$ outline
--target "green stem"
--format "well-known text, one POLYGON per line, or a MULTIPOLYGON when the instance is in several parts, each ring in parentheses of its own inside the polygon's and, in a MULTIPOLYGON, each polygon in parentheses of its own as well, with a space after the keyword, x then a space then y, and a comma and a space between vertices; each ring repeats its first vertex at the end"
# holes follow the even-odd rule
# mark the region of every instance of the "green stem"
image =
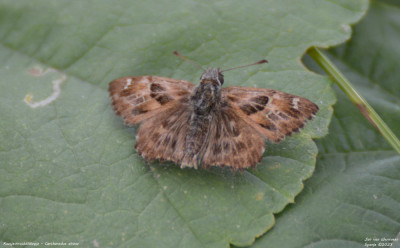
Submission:
POLYGON ((328 58, 316 47, 312 47, 308 52, 308 53, 322 68, 329 75, 333 78, 338 85, 350 99, 358 108, 365 117, 383 136, 392 146, 400 155, 400 142, 391 130, 386 124, 374 110, 366 101, 355 89, 349 81, 345 77, 328 58))

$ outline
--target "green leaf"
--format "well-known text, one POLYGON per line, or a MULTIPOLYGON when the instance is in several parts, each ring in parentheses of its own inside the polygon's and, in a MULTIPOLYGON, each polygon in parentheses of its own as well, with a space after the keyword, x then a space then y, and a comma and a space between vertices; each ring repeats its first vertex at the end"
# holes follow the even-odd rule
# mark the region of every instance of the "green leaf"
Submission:
MULTIPOLYGON (((274 228, 255 243, 254 247, 279 247, 282 243, 286 247, 354 247, 378 247, 380 243, 393 243, 393 247, 399 247, 400 215, 400 157, 380 134, 362 115, 344 94, 336 87, 338 94, 338 100, 328 136, 317 142, 320 151, 315 173, 312 178, 305 183, 305 189, 296 199, 296 204, 291 206, 283 213, 278 216, 274 228), (382 238, 398 239, 397 241, 381 242, 382 238), (379 242, 372 240, 377 237, 379 242)), ((330 58, 349 79, 357 89, 377 111, 396 135, 400 137, 400 103, 399 70, 400 52, 398 42, 400 38, 400 4, 386 4, 379 1, 374 1, 367 16, 356 26, 351 41, 344 45, 329 51, 330 58)))
POLYGON ((274 213, 280 212, 303 188, 302 181, 310 177, 314 169, 317 147, 311 139, 324 136, 327 132, 335 99, 330 80, 307 71, 299 61, 309 46, 317 45, 326 47, 341 43, 350 37, 351 30, 348 25, 360 19, 367 7, 367 0, 285 1, 167 1, 54 1, 48 0, 26 1, 0 0, 0 19, 0 166, 0 241, 7 242, 76 242, 85 247, 226 247, 229 243, 241 246, 248 245, 274 225, 274 213), (127 128, 111 109, 107 91, 108 83, 115 78, 130 75, 157 75, 197 81, 201 73, 188 63, 184 63, 171 54, 176 50, 205 66, 219 66, 227 68, 269 58, 269 65, 251 67, 226 73, 225 84, 250 86, 277 89, 305 97, 317 103, 321 109, 318 115, 302 132, 277 145, 269 143, 262 162, 256 169, 234 174, 226 170, 214 169, 209 171, 188 169, 182 170, 171 164, 146 164, 133 150, 136 128, 127 128), (45 75, 46 68, 55 68, 45 75))
POLYGON ((381 134, 394 149, 400 154, 400 141, 392 131, 376 112, 347 79, 322 51, 314 47, 309 49, 307 54, 313 58, 326 72, 329 76, 333 78, 335 82, 342 90, 348 97, 357 107, 364 116, 381 134))

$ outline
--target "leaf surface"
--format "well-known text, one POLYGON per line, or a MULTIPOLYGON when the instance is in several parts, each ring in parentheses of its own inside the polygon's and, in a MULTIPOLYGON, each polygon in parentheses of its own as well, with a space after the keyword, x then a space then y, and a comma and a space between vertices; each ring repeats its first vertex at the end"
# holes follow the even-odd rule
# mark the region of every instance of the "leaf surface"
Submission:
MULTIPOLYGON (((276 224, 273 229, 257 241, 253 247, 279 247, 282 243, 286 247, 311 247, 315 248, 336 247, 399 247, 400 231, 400 157, 342 92, 337 87, 338 98, 328 136, 317 141, 319 152, 315 173, 305 184, 305 188, 296 199, 296 204, 289 207, 277 217, 276 224)), ((399 86, 400 76, 399 68, 400 52, 398 41, 400 37, 400 5, 396 3, 384 3, 388 1, 373 1, 367 15, 354 29, 354 34, 348 43, 329 51, 330 57, 339 68, 381 116, 396 135, 400 137, 400 90, 399 86)), ((315 68, 311 61, 307 61, 311 68, 315 68)))

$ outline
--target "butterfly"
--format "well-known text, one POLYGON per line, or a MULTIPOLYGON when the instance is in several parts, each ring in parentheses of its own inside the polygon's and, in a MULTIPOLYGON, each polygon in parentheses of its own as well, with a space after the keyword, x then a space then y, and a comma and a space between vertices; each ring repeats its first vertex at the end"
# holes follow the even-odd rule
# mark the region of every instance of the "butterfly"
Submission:
MULTIPOLYGON (((307 99, 276 90, 234 86, 222 88, 224 81, 223 71, 218 68, 209 68, 204 70, 197 86, 188 81, 156 76, 136 76, 119 78, 111 82, 109 86, 109 91, 113 107, 117 115, 122 116, 126 124, 130 126, 140 124, 137 134, 135 149, 146 161, 172 161, 181 167, 206 168, 213 166, 228 167, 234 171, 254 167, 261 161, 265 148, 265 139, 276 143, 304 127, 305 123, 313 118, 319 109, 316 104, 307 99)), ((265 59, 254 64, 267 63, 265 59)), ((187 60, 177 52, 173 52, 178 56, 187 60)))

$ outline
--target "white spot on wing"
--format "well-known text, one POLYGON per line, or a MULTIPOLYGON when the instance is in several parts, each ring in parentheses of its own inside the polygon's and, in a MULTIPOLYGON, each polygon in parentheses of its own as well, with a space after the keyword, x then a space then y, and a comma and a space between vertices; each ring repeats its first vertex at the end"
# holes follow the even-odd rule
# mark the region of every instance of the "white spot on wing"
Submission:
POLYGON ((298 98, 293 98, 292 105, 293 103, 293 108, 297 110, 298 108, 298 102, 301 100, 298 98))
POLYGON ((52 72, 60 74, 60 78, 52 81, 53 87, 53 93, 48 97, 43 100, 38 102, 34 102, 33 99, 32 101, 33 97, 31 94, 27 94, 24 99, 25 103, 32 108, 42 107, 45 106, 54 101, 58 98, 61 92, 60 88, 60 84, 64 82, 66 80, 67 76, 53 68, 49 68, 45 70, 42 69, 44 68, 37 67, 30 70, 29 71, 30 74, 34 76, 43 76, 47 74, 52 72))
POLYGON ((129 78, 125 81, 127 81, 126 86, 125 84, 124 89, 126 89, 131 85, 132 81, 132 80, 133 79, 129 78))

